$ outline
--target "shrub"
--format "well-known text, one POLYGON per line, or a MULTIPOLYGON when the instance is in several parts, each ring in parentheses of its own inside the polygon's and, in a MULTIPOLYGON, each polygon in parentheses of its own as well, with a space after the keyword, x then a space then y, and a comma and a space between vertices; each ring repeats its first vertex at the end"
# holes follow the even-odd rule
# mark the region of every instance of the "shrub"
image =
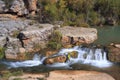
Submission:
POLYGON ((61 38, 62 40, 62 35, 59 31, 55 30, 54 32, 53 30, 52 36, 51 34, 50 39, 47 45, 48 48, 52 49, 56 49, 57 50, 61 48, 62 47, 61 38))

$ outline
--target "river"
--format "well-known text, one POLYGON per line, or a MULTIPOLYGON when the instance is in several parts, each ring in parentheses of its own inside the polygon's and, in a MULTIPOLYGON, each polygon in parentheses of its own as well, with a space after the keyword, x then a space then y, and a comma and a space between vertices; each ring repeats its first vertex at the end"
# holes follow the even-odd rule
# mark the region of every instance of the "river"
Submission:
POLYGON ((110 27, 112 26, 108 26, 104 27, 94 27, 97 28, 98 32, 98 39, 93 43, 97 44, 104 45, 109 45, 111 43, 120 43, 120 26, 116 26, 110 27))
MULTIPOLYGON (((89 48, 81 46, 77 46, 72 48, 66 49, 62 49, 56 54, 59 55, 65 55, 72 51, 77 51, 79 53, 78 57, 74 59, 75 58, 69 58, 71 59, 64 63, 57 63, 50 65, 43 65, 43 60, 47 57, 43 57, 40 55, 35 54, 32 60, 20 61, 14 61, 0 60, 0 71, 6 70, 17 69, 21 69, 25 72, 34 73, 44 72, 54 70, 63 69, 82 70, 95 71, 104 72, 109 74, 115 78, 117 80, 119 80, 120 78, 120 63, 114 63, 107 60, 107 54, 103 49, 97 48, 89 48)), ((120 27, 116 26, 117 27, 110 27, 102 28, 104 27, 97 28, 98 30, 98 40, 95 41, 95 44, 106 45, 110 44, 112 42, 116 43, 120 43, 120 27)))

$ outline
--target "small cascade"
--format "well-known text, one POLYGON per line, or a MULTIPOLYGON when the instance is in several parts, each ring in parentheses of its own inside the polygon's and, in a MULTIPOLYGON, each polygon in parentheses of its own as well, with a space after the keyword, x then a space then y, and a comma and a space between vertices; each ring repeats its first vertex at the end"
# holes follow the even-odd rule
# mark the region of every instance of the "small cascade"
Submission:
POLYGON ((6 61, 2 62, 7 65, 9 68, 13 68, 24 67, 30 67, 37 66, 43 63, 41 62, 40 57, 40 56, 36 54, 35 54, 33 58, 33 60, 20 61, 14 62, 4 62, 6 61))
MULTIPOLYGON (((54 56, 59 55, 68 55, 69 52, 76 51, 78 52, 78 56, 75 58, 70 57, 66 62, 62 63, 56 63, 48 65, 45 66, 52 67, 65 67, 67 68, 71 65, 77 63, 82 64, 86 64, 102 68, 103 67, 108 67, 112 65, 112 63, 108 61, 106 55, 107 57, 107 53, 101 49, 93 49, 84 47, 84 48, 80 46, 77 46, 72 48, 66 49, 62 49, 54 56)), ((37 54, 35 54, 33 58, 33 60, 20 61, 14 62, 5 62, 3 63, 7 65, 11 68, 24 67, 30 67, 42 65, 44 60, 45 60, 46 57, 43 57, 37 54)))

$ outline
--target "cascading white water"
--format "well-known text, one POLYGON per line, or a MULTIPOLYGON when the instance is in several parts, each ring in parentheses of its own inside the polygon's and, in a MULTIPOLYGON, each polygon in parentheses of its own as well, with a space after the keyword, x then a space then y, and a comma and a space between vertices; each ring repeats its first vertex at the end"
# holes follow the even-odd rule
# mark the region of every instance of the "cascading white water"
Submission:
POLYGON ((25 67, 30 67, 37 66, 43 63, 41 61, 44 61, 42 59, 40 60, 40 56, 36 54, 35 54, 33 58, 33 60, 20 61, 14 62, 2 62, 8 66, 8 68, 12 68, 25 67))
MULTIPOLYGON (((107 60, 106 56, 106 52, 102 51, 102 49, 95 49, 83 48, 79 46, 78 46, 71 48, 67 49, 63 49, 58 52, 59 53, 55 55, 67 55, 69 52, 76 51, 78 52, 78 57, 76 58, 70 58, 67 62, 63 63, 55 63, 51 65, 46 65, 49 67, 68 67, 73 64, 75 63, 86 64, 87 64, 98 67, 108 67, 112 65, 112 63, 107 60)), ((35 56, 34 54, 33 60, 29 60, 18 62, 3 62, 6 64, 11 67, 15 68, 20 67, 29 67, 41 65, 45 58, 46 57, 42 57, 40 60, 40 56, 36 54, 35 56)))

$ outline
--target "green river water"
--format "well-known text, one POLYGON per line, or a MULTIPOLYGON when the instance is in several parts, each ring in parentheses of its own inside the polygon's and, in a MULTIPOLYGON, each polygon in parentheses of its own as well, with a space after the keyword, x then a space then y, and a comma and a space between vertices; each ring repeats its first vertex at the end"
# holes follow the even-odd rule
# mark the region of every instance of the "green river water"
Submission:
POLYGON ((112 26, 108 26, 104 27, 97 27, 98 33, 98 38, 95 42, 95 44, 105 45, 109 45, 111 43, 120 43, 120 26, 116 26, 110 27, 112 26))

